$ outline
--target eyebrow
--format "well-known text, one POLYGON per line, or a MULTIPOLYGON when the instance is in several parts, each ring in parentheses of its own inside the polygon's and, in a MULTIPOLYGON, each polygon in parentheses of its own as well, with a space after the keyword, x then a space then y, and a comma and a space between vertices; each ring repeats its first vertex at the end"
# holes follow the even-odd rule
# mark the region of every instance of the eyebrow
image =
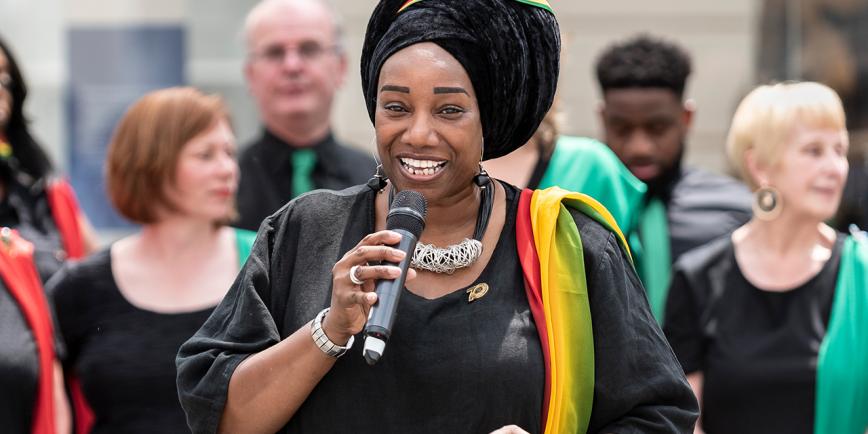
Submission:
POLYGON ((468 92, 464 88, 458 87, 434 87, 433 92, 435 94, 463 93, 469 96, 468 92))
POLYGON ((405 93, 409 94, 410 93, 410 89, 409 87, 390 85, 384 85, 379 92, 390 91, 405 93))

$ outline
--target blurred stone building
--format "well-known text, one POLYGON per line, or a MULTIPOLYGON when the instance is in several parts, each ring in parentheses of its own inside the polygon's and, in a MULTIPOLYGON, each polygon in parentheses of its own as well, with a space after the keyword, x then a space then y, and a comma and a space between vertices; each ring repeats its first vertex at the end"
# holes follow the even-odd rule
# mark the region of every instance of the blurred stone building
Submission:
MULTIPOLYGON (((120 221, 108 211, 102 192, 102 154, 113 126, 126 106, 143 92, 158 87, 187 84, 224 95, 231 109, 240 144, 258 133, 257 115, 243 83, 241 25, 246 12, 256 0, 0 0, 0 33, 15 50, 32 90, 27 110, 33 121, 33 128, 60 167, 69 172, 87 211, 101 228, 120 225, 120 221)), ((730 118, 738 101, 757 81, 769 79, 808 78, 827 82, 844 94, 849 109, 866 114, 865 52, 868 39, 865 0, 735 0, 724 2, 612 0, 605 2, 549 0, 559 17, 565 42, 560 88, 567 133, 594 136, 600 134, 595 114, 600 95, 591 71, 597 55, 609 43, 644 31, 676 41, 692 53, 695 69, 686 94, 696 102, 698 110, 687 154, 688 161, 716 171, 726 171, 723 145, 730 118)), ((373 133, 361 97, 358 63, 364 29, 375 0, 332 0, 342 15, 351 70, 335 107, 336 135, 360 148, 373 149, 373 133)), ((850 114, 851 125, 868 125, 868 116, 850 114)))

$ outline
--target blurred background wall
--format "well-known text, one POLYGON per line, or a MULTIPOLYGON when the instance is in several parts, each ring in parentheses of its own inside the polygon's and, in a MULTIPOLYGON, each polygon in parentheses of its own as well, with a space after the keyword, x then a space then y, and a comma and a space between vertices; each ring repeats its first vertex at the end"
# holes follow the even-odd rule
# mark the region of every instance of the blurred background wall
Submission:
MULTIPOLYGON (((0 33, 14 49, 32 91, 26 108, 34 130, 58 165, 70 174, 87 212, 100 228, 123 225, 107 208, 102 192, 102 153, 115 122, 129 103, 149 89, 185 83, 223 95, 231 109, 241 145, 258 133, 257 114, 242 79, 243 46, 240 33, 244 15, 256 0, 0 0, 0 33)), ((769 48, 768 35, 777 35, 788 48, 802 29, 800 14, 785 5, 812 1, 738 0, 719 2, 680 0, 611 0, 604 2, 549 0, 559 17, 565 43, 560 89, 568 134, 599 136, 595 112, 600 96, 593 75, 593 64, 600 51, 609 44, 643 31, 668 38, 684 46, 693 56, 694 72, 687 91, 699 110, 688 146, 687 161, 717 171, 726 171, 722 148, 731 115, 740 97, 752 87, 760 75, 759 48, 769 48), (779 8, 777 26, 769 27, 769 4, 779 8)), ((333 0, 343 18, 351 67, 347 82, 338 98, 334 115, 336 135, 355 146, 372 150, 373 132, 362 103, 358 65, 364 29, 375 0, 333 0)), ((798 77, 800 57, 784 53, 784 62, 794 63, 783 71, 798 77)), ((867 4, 865 0, 826 0, 813 3, 848 3, 867 4)))

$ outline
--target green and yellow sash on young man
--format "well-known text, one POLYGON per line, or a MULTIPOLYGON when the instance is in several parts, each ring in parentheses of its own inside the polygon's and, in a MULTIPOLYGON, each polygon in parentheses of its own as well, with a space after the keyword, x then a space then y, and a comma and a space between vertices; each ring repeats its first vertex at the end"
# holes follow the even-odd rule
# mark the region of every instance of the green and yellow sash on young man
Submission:
POLYGON ((583 433, 588 429, 593 402, 594 380, 594 351, 593 332, 581 237, 568 208, 579 210, 617 234, 622 247, 630 256, 626 240, 609 212, 600 204, 589 196, 554 187, 544 190, 525 190, 521 193, 516 228, 517 246, 530 307, 539 333, 544 357, 546 376, 543 409, 543 433, 583 433))
POLYGON ((845 242, 827 331, 819 351, 816 383, 815 406, 815 434, 862 434, 868 431, 868 242, 863 233, 849 237, 845 242))

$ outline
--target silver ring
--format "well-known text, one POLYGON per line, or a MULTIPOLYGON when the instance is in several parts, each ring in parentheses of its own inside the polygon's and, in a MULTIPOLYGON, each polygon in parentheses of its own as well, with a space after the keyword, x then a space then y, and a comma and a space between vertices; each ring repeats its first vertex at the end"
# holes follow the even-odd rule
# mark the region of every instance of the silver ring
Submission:
POLYGON ((351 280, 353 284, 358 285, 364 285, 365 281, 361 280, 357 277, 356 273, 359 267, 359 265, 355 265, 350 268, 349 273, 350 280, 351 280))

